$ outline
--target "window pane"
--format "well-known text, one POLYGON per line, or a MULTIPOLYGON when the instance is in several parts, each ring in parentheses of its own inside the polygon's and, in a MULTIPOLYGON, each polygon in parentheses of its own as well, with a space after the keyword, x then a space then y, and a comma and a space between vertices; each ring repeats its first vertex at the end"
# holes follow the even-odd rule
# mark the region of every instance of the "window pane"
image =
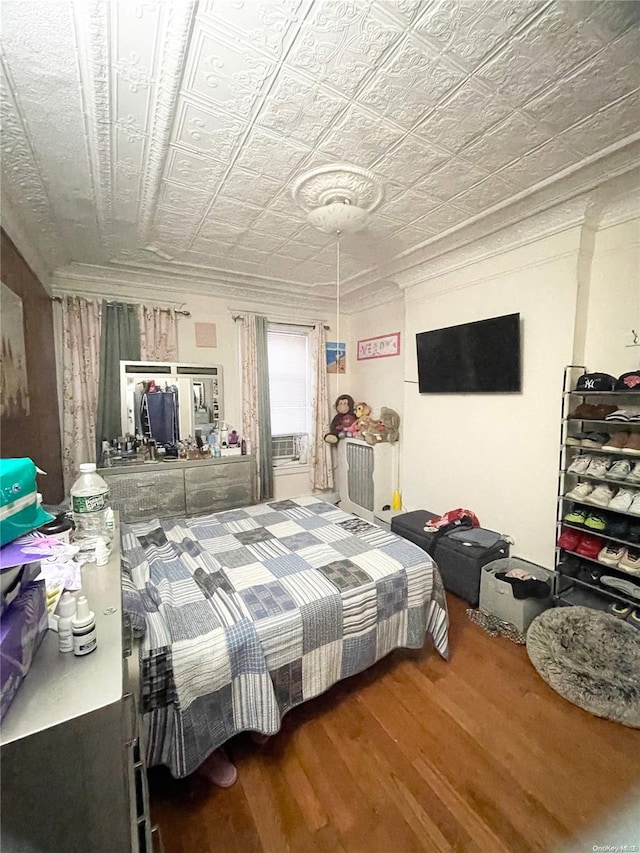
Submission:
POLYGON ((307 432, 309 419, 309 380, 308 337, 306 333, 290 332, 282 330, 268 329, 269 379, 272 435, 278 435, 307 432))

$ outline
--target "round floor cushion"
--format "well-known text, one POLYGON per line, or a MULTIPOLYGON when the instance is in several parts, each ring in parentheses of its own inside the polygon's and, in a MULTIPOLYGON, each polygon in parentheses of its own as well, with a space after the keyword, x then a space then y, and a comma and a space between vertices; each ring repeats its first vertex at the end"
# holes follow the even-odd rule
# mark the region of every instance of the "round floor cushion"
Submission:
POLYGON ((604 612, 578 606, 550 608, 532 622, 527 633, 526 648, 532 664, 544 680, 565 699, 597 716, 608 718, 631 727, 640 728, 640 630, 622 620, 604 612))

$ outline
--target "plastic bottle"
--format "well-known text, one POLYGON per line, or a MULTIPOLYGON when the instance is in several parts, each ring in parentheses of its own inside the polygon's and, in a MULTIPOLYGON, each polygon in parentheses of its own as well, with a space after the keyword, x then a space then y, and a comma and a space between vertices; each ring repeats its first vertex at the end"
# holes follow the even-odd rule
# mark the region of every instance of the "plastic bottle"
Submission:
POLYGON ((247 455, 247 444, 245 439, 243 438, 241 441, 241 455, 247 455))
POLYGON ((103 566, 108 564, 109 558, 109 549, 105 540, 100 537, 97 540, 95 550, 96 566, 103 566))
POLYGON ((57 608, 58 618, 58 648, 60 652, 65 653, 73 652, 73 640, 72 621, 76 611, 76 599, 70 592, 66 591, 62 594, 57 608))
POLYGON ((81 594, 77 600, 76 612, 72 619, 73 649, 74 656, 84 656, 95 650, 97 646, 95 615, 89 608, 89 604, 85 595, 81 594))
POLYGON ((102 538, 105 542, 110 543, 114 532, 110 528, 109 486, 96 472, 96 463, 81 463, 80 468, 80 476, 74 483, 70 491, 72 501, 73 519, 75 526, 74 540, 80 547, 81 554, 87 561, 91 562, 95 560, 95 550, 98 538, 102 538))

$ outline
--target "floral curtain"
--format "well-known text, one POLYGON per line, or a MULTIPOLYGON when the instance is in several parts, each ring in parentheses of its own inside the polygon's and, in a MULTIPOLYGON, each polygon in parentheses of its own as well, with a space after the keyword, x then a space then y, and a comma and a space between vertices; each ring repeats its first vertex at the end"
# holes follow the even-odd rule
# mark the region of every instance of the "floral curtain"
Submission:
POLYGON ((176 316, 173 310, 154 307, 140 306, 140 359, 146 361, 168 361, 177 359, 177 329, 176 316))
POLYGON ((239 352, 241 361, 242 381, 242 436, 251 443, 251 452, 255 457, 258 476, 258 493, 260 501, 273 497, 273 478, 269 394, 267 346, 267 318, 248 315, 237 318, 239 333, 239 352))
POLYGON ((310 458, 311 464, 310 481, 312 490, 324 490, 333 488, 334 481, 331 457, 331 448, 324 440, 324 435, 328 432, 329 424, 329 404, 327 392, 325 351, 326 335, 323 323, 315 324, 311 334, 312 374, 312 429, 310 441, 310 458))
POLYGON ((80 463, 95 460, 96 415, 98 400, 98 384, 100 353, 100 305, 98 301, 65 295, 62 299, 61 331, 62 335, 62 449, 64 488, 67 495, 78 475, 80 463))

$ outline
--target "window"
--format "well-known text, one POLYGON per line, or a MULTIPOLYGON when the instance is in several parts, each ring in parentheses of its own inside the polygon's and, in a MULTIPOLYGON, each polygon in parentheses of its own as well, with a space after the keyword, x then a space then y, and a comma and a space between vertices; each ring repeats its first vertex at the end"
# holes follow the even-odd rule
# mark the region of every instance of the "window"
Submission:
MULTIPOLYGON (((270 325, 267 334, 269 369, 269 382, 272 437, 291 437, 310 433, 310 358, 309 337, 307 331, 284 326, 270 325)), ((286 442, 274 442, 274 449, 286 446, 286 442)))

